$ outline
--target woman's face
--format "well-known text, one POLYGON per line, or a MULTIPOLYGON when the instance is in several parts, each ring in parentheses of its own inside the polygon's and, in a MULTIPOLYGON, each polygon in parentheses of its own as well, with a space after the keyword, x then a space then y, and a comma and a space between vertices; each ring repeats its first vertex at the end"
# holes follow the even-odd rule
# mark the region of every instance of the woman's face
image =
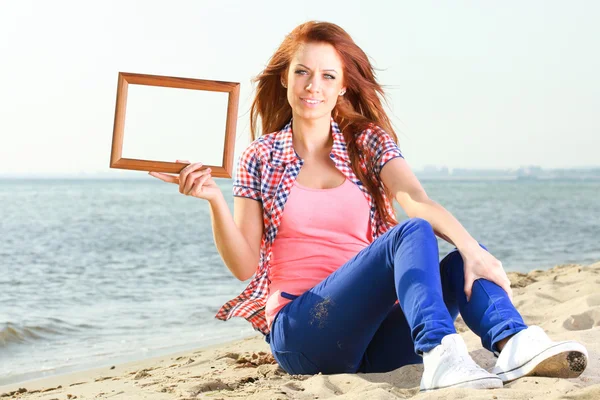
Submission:
POLYGON ((306 43, 299 48, 290 64, 287 76, 287 97, 293 113, 294 118, 314 119, 329 118, 343 88, 343 78, 342 62, 337 52, 332 45, 325 43, 306 43))

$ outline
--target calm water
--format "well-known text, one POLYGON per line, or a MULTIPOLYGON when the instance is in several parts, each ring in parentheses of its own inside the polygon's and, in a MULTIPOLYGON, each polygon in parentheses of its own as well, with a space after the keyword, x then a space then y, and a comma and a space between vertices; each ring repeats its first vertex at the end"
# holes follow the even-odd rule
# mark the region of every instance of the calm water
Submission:
MULTIPOLYGON (((219 307, 246 287, 228 273, 213 244, 208 205, 204 201, 179 195, 176 186, 149 179, 140 181, 0 180, 0 385, 60 373, 194 348, 247 336, 254 333, 249 324, 237 318, 225 323, 213 318, 219 307)), ((589 264, 600 260, 600 182, 532 181, 422 181, 429 195, 455 214, 476 239, 485 244, 509 271, 528 271, 568 263, 589 264)), ((219 180, 224 192, 231 196, 231 180, 219 180)), ((441 255, 452 248, 440 242, 441 255)))

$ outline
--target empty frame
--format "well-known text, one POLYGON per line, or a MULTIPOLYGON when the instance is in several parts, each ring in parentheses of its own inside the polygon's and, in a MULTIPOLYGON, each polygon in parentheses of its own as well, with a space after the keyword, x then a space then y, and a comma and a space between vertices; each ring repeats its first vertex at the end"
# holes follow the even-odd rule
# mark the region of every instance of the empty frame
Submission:
POLYGON ((240 83, 119 72, 110 163, 110 168, 160 172, 179 173, 187 164, 174 162, 178 159, 204 163, 203 168, 211 168, 213 177, 222 178, 231 178, 232 174, 240 83))

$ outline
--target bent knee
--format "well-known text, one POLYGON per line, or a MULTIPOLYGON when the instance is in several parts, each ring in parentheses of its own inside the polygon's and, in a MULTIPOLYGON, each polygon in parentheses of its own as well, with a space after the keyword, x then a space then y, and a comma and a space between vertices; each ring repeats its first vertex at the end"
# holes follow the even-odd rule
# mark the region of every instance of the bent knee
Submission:
POLYGON ((459 249, 455 249, 451 251, 445 256, 444 256, 440 263, 440 269, 455 268, 460 268, 461 271, 464 265, 461 253, 457 250, 459 249))
MULTIPOLYGON (((461 254, 457 248, 454 249, 447 254, 443 258, 440 263, 440 268, 455 266, 459 267, 462 271, 464 264, 464 262, 461 254)), ((487 251, 489 250, 482 244, 478 243, 480 247, 487 251)))
POLYGON ((427 220, 420 218, 411 218, 405 220, 398 224, 388 231, 388 234, 396 240, 399 240, 406 237, 415 235, 423 239, 436 240, 435 233, 432 226, 427 220))
POLYGON ((426 220, 422 218, 414 217, 416 218, 411 218, 405 221, 405 225, 407 228, 411 228, 413 230, 417 230, 429 232, 433 233, 434 231, 432 225, 426 220))

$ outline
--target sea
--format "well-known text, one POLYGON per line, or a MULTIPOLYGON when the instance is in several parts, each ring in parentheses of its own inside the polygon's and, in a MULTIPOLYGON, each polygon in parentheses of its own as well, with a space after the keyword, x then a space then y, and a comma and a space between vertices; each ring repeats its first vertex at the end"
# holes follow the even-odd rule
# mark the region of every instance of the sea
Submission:
MULTIPOLYGON (((176 186, 149 177, 145 179, 0 179, 0 385, 18 382, 194 349, 255 335, 249 323, 238 317, 225 322, 213 318, 221 305, 241 292, 248 282, 239 282, 228 271, 214 246, 208 202, 181 195, 176 186)), ((587 265, 600 261, 600 181, 552 180, 442 180, 423 179, 422 183, 429 196, 454 214, 470 233, 502 262, 507 271, 525 272, 573 263, 587 265)), ((231 179, 217 179, 233 210, 231 179)), ((439 240, 440 258, 453 248, 439 240)), ((400 218, 407 218, 399 208, 400 218)))

